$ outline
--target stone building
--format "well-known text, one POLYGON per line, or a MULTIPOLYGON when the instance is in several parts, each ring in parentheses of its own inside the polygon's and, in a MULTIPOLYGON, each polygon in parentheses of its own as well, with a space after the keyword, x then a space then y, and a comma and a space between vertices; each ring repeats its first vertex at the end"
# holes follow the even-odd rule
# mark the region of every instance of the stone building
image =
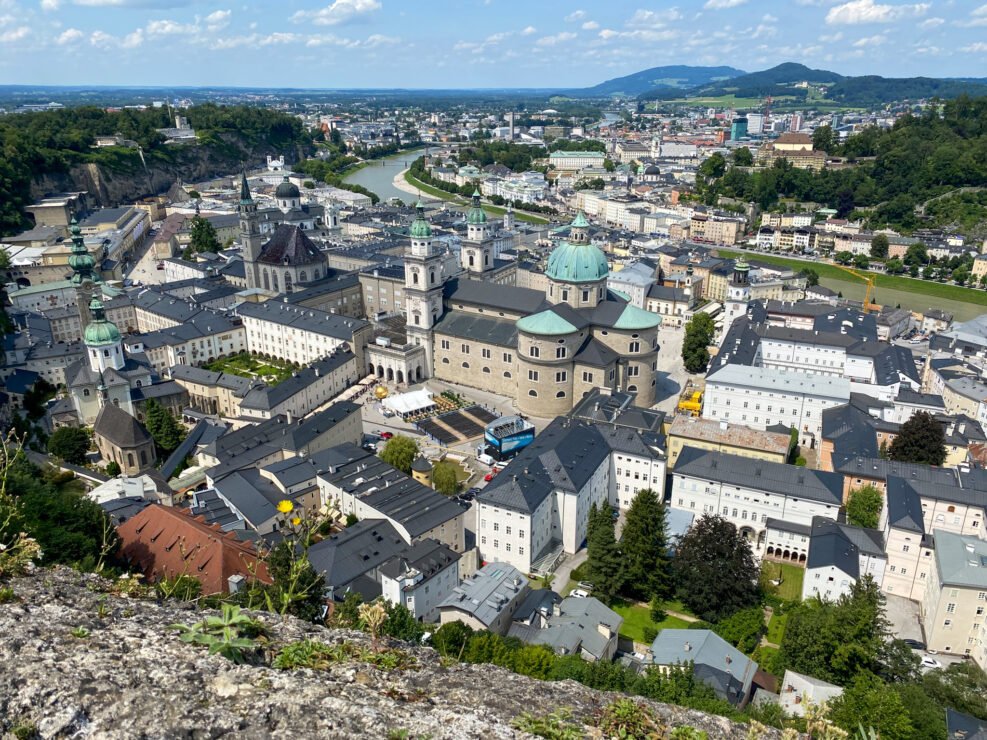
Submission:
POLYGON ((123 474, 130 476, 139 474, 143 470, 153 466, 156 460, 154 441, 144 426, 132 416, 110 403, 101 408, 95 422, 93 432, 96 445, 105 462, 115 461, 123 474))

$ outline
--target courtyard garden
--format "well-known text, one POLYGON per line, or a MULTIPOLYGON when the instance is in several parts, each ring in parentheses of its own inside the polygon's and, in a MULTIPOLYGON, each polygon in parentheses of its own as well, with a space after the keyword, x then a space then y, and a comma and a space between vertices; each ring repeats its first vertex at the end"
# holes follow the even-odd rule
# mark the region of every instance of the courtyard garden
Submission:
POLYGON ((260 357, 246 352, 211 361, 201 366, 206 370, 231 374, 249 378, 261 380, 273 386, 292 376, 294 368, 292 364, 285 361, 260 357))

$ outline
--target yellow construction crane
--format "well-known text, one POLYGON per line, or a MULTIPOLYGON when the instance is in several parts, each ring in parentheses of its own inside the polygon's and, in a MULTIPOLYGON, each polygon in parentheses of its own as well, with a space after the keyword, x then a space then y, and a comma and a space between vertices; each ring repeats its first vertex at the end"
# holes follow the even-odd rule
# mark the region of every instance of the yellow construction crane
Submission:
POLYGON ((882 307, 879 305, 870 303, 873 296, 875 285, 875 277, 872 275, 864 275, 851 268, 835 263, 832 264, 839 269, 844 271, 865 282, 866 286, 865 296, 863 302, 863 311, 866 313, 873 309, 879 311, 882 307))

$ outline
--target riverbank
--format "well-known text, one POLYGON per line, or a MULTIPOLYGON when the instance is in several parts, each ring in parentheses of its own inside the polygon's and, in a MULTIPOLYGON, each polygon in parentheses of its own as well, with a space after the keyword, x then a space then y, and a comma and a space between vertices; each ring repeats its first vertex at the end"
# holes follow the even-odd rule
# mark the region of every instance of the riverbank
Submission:
POLYGON ((424 184, 420 188, 412 185, 410 181, 406 180, 406 175, 410 169, 404 169, 393 178, 392 183, 394 187, 406 193, 413 195, 417 199, 420 197, 423 202, 432 202, 444 200, 431 194, 424 184))
MULTIPOLYGON (((404 186, 410 189, 407 192, 413 192, 417 194, 419 190, 435 199, 437 199, 464 206, 469 203, 466 199, 433 187, 413 177, 408 169, 401 173, 403 180, 402 185, 398 185, 395 181, 395 186, 400 188, 404 186)), ((537 224, 549 224, 549 219, 522 211, 514 210, 515 218, 519 221, 537 224)), ((506 208, 485 204, 482 209, 490 215, 501 216, 507 212, 506 208)))
MULTIPOLYGON (((923 313, 934 307, 953 313, 956 320, 967 320, 987 311, 987 295, 987 291, 928 281, 920 279, 858 270, 863 275, 874 278, 875 286, 874 302, 881 305, 899 306, 923 313)), ((817 272, 823 284, 842 293, 846 296, 862 300, 865 290, 865 282, 854 278, 834 265, 791 257, 783 257, 739 250, 716 248, 716 253, 723 257, 732 258, 743 256, 749 260, 759 261, 796 270, 810 268, 817 272)))

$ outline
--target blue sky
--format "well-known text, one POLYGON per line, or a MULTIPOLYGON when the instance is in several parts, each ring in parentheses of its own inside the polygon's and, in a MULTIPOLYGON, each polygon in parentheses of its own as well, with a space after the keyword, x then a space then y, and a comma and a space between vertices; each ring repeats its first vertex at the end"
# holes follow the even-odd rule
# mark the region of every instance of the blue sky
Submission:
POLYGON ((790 60, 847 74, 881 74, 887 76, 987 76, 987 0, 935 0, 911 2, 892 0, 701 0, 676 4, 618 0, 578 3, 545 0, 267 0, 0 0, 0 84, 262 85, 308 87, 437 87, 582 86, 654 66, 667 64, 730 65, 752 71, 790 60))

